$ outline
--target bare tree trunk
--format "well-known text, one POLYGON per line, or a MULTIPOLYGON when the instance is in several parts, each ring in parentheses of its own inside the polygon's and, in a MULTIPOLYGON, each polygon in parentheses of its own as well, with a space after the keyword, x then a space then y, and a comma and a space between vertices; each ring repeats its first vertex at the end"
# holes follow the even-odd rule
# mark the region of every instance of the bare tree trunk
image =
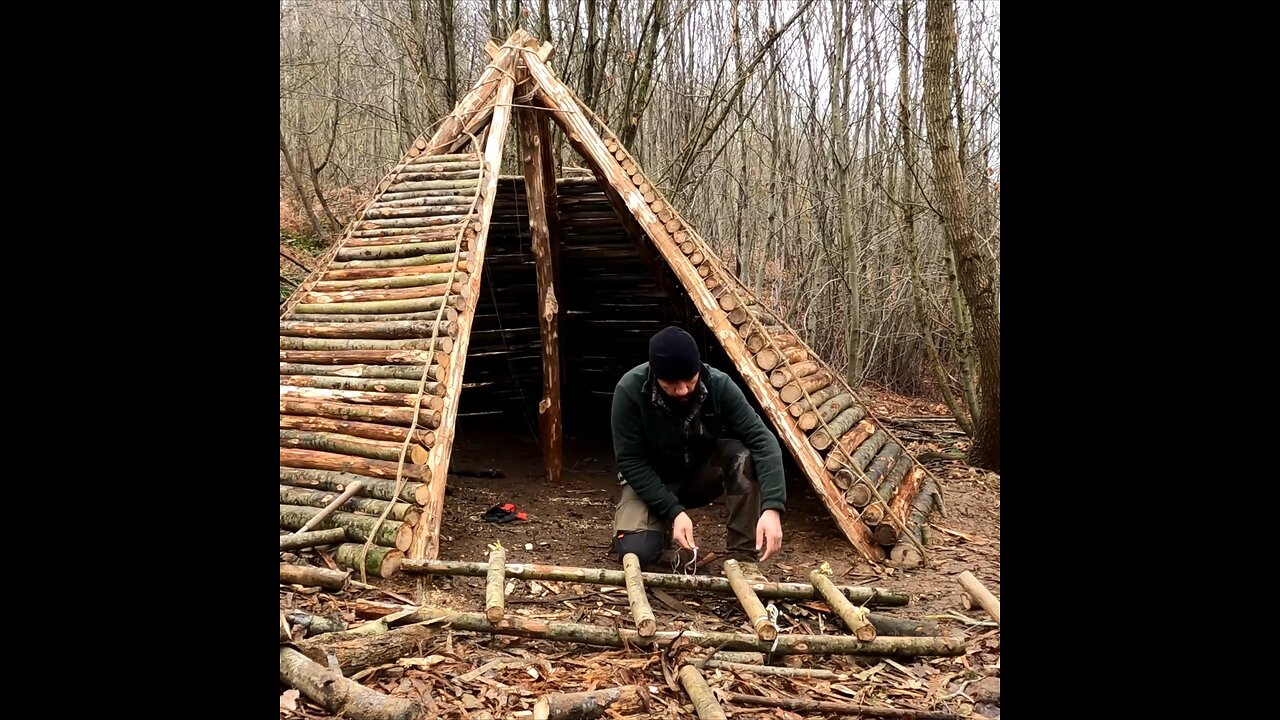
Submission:
POLYGON ((440 32, 442 40, 445 63, 445 92, 447 105, 450 110, 458 103, 458 75, 456 57, 455 24, 455 0, 438 0, 438 7, 440 18, 440 32))
POLYGON ((955 252, 961 286, 973 316, 976 345, 981 370, 978 421, 968 460, 970 464, 998 472, 1000 467, 1000 320, 995 308, 994 273, 983 254, 970 220, 969 203, 956 148, 957 139, 950 121, 950 68, 956 53, 955 11, 954 0, 927 0, 924 103, 944 235, 955 252))
POLYGON ((326 235, 323 231, 319 221, 312 208, 310 200, 306 195, 304 186, 299 172, 288 149, 282 125, 280 131, 280 147, 289 171, 293 179, 300 202, 304 208, 317 238, 321 240, 326 239, 326 235))
POLYGON ((657 49, 658 36, 665 20, 666 0, 653 0, 641 37, 642 47, 637 48, 637 56, 643 58, 640 62, 633 64, 627 87, 622 114, 624 120, 619 139, 623 145, 630 148, 639 129, 641 116, 649 98, 649 92, 657 49))
POLYGON ((551 42, 550 13, 548 0, 540 0, 540 17, 538 38, 546 42, 551 42))
MULTIPOLYGON (((933 338, 933 329, 929 323, 925 308, 924 296, 927 290, 920 272, 915 233, 915 186, 913 180, 903 183, 903 196, 901 202, 901 231, 911 276, 913 308, 917 326, 923 337, 923 341, 937 385, 947 406, 964 432, 972 437, 973 429, 970 419, 958 405, 951 388, 949 379, 933 338)), ((910 85, 909 40, 911 0, 902 0, 900 13, 899 74, 899 93, 898 116, 904 164, 909 179, 915 175, 913 132, 909 112, 910 85)))

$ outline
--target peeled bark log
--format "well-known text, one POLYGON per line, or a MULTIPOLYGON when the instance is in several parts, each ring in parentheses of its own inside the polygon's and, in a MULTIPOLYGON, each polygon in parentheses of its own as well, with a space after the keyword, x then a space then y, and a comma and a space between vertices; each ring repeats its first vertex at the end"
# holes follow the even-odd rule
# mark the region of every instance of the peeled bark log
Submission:
MULTIPOLYGON (((391 501, 394 497, 396 483, 395 479, 376 479, 350 473, 311 469, 280 467, 280 481, 290 485, 340 492, 353 482, 359 480, 362 484, 359 492, 363 496, 384 501, 391 501)), ((426 493, 424 482, 404 482, 397 499, 410 503, 421 504, 418 498, 426 493)))
POLYGON ((477 173, 474 177, 454 179, 414 182, 397 182, 389 186, 384 192, 389 193, 397 193, 412 192, 424 190, 452 190, 456 194, 466 195, 475 193, 479 189, 477 173))
MULTIPOLYGON (((457 334, 457 324, 446 320, 438 325, 434 322, 418 321, 404 321, 378 322, 370 318, 368 322, 356 323, 327 323, 300 321, 280 321, 280 335, 304 337, 348 339, 365 338, 370 339, 429 338, 434 334, 438 337, 446 337, 455 338, 457 334)), ((447 277, 444 275, 436 275, 432 277, 447 277)))
MULTIPOLYGON (((842 437, 834 448, 828 453, 825 463, 826 470, 834 472, 853 464, 850 456, 869 438, 873 436, 876 431, 876 426, 869 420, 863 420, 856 426, 842 437)), ((841 489, 847 489, 848 485, 843 485, 841 489)))
POLYGON ((344 591, 350 582, 348 573, 311 566, 303 566, 280 563, 280 583, 285 584, 293 584, 311 587, 318 587, 338 591, 344 591))
POLYGON ((406 699, 390 697, 346 679, 311 660, 298 650, 283 645, 280 649, 280 679, 329 712, 354 720, 415 720, 423 711, 418 705, 406 699))
MULTIPOLYGON (((336 433, 368 439, 402 443, 411 432, 406 428, 380 424, 338 420, 305 416, 279 415, 279 424, 281 428, 291 430, 336 433)), ((434 443, 434 435, 431 431, 415 430, 411 433, 415 444, 430 448, 434 443)))
MULTIPOLYGON (((282 399, 280 403, 280 412, 296 415, 313 416, 344 420, 355 420, 389 424, 408 427, 412 424, 414 415, 412 408, 398 408, 382 406, 363 406, 344 403, 307 400, 282 399)), ((418 427, 437 428, 440 423, 440 411, 424 407, 418 414, 418 427)))
MULTIPOLYGON (((377 525, 375 544, 403 551, 408 549, 412 536, 412 527, 398 521, 386 520, 379 525, 377 517, 367 516, 338 511, 333 513, 317 525, 317 529, 327 529, 333 527, 344 527, 352 540, 362 543, 367 542, 372 531, 377 525)), ((291 530, 300 528, 321 511, 311 507, 281 504, 280 509, 280 527, 291 530)))
POLYGON ((854 605, 838 591, 832 581, 819 570, 815 569, 810 574, 810 582, 822 595, 834 612, 845 624, 848 629, 859 639, 865 641, 875 640, 877 634, 876 629, 868 619, 867 612, 864 608, 854 605))
POLYGON ((638 634, 642 637, 651 637, 656 631, 656 620, 648 601, 645 593, 638 556, 633 553, 627 553, 623 559, 624 573, 629 605, 638 634))
MULTIPOLYGON (((363 569, 367 574, 382 578, 389 578, 397 572, 404 557, 404 553, 396 549, 374 545, 369 547, 365 557, 363 569)), ((334 555, 334 559, 338 564, 358 571, 361 569, 360 558, 365 546, 359 543, 347 543, 338 547, 334 555)))
POLYGON ((825 428, 821 428, 810 434, 810 443, 817 450, 824 451, 833 446, 837 439, 853 428, 855 424, 865 417, 865 411, 859 404, 845 409, 836 417, 829 422, 825 428))
MULTIPOLYGON (((280 504, 324 508, 342 494, 329 491, 317 490, 282 484, 280 488, 280 504)), ((342 511, 377 517, 381 517, 389 503, 385 501, 357 496, 347 498, 339 507, 342 511)), ((412 504, 404 502, 391 503, 391 510, 387 516, 388 519, 415 525, 422 512, 412 504)), ((364 490, 361 482, 360 490, 364 490)))
MULTIPOLYGON (((426 165, 446 163, 475 163, 479 161, 479 156, 475 153, 457 153, 453 154, 417 155, 403 163, 408 167, 415 167, 419 165, 426 165)), ((496 76, 500 71, 494 68, 498 63, 495 57, 495 62, 485 69, 485 74, 478 83, 477 88, 488 79, 496 76)), ((491 85, 487 94, 493 95, 491 85)), ((442 124, 441 133, 446 128, 442 124)))
MULTIPOLYGON (((465 274, 444 272, 409 276, 328 281, 317 282, 312 286, 313 293, 320 294, 359 290, 383 290, 440 286, 451 281, 463 282, 466 278, 465 274)), ((431 331, 429 326, 425 335, 418 334, 408 335, 398 334, 390 337, 430 337, 431 331)), ((386 337, 383 335, 374 335, 370 337, 386 337)))
POLYGON ((533 720, 591 720, 602 717, 609 711, 622 715, 635 715, 649 712, 649 695, 646 687, 642 685, 630 685, 592 691, 573 693, 553 693, 545 695, 536 702, 533 711, 533 720))
POLYGON ((321 351, 344 350, 390 350, 394 351, 411 350, 427 351, 432 350, 448 353, 452 350, 454 340, 448 337, 437 337, 433 342, 430 338, 393 340, 302 338, 281 336, 279 345, 282 350, 304 350, 321 351))
POLYGON ((773 707, 818 714, 887 718, 899 718, 905 720, 960 720, 960 716, 951 713, 859 705, 794 698, 770 698, 727 692, 721 696, 730 703, 739 705, 773 707))
POLYGON ((300 304, 294 307, 293 312, 304 315, 325 313, 334 314, 381 315, 438 310, 443 303, 452 301, 455 296, 446 297, 436 296, 411 299, 362 302, 324 303, 300 304))
POLYGON ((280 550, 283 552, 319 546, 345 542, 346 536, 344 528, 333 528, 333 529, 294 534, 280 535, 280 550))
POLYGON ((756 361, 758 366, 765 370, 770 370, 777 366, 783 359, 799 361, 807 359, 807 353, 799 344, 799 340, 783 328, 775 335, 768 332, 753 331, 746 339, 746 346, 749 352, 756 354, 756 361), (777 349, 771 346, 771 342, 777 349))
POLYGON ((895 544, 899 532, 904 529, 902 524, 907 520, 913 504, 926 475, 925 470, 918 465, 908 472, 890 500, 886 510, 886 516, 872 534, 876 542, 886 546, 895 544))
POLYGON ((403 443, 398 443, 360 438, 330 433, 289 430, 281 429, 280 434, 280 446, 315 450, 382 460, 392 462, 398 462, 403 454, 407 462, 417 465, 425 464, 429 457, 428 449, 416 444, 410 443, 406 452, 403 448, 403 443))
MULTIPOLYGON (((574 582, 625 587, 625 577, 622 571, 604 569, 530 564, 507 564, 505 574, 509 578, 574 582)), ((687 575, 643 572, 641 576, 646 587, 701 592, 714 592, 726 595, 734 593, 727 579, 708 575, 687 575)), ((401 569, 407 573, 456 576, 485 577, 488 571, 488 563, 455 561, 406 559, 401 569)), ((750 586, 758 597, 799 600, 823 600, 822 596, 808 583, 751 582, 750 586)), ((906 606, 909 601, 908 595, 875 587, 840 586, 841 592, 853 602, 873 606, 906 606)))
POLYGON ((496 624, 502 621, 505 613, 504 607, 505 599, 505 549, 500 545, 490 550, 485 596, 485 615, 490 623, 496 624))
POLYGON ((321 280, 334 282, 349 280, 376 279, 402 277, 409 277, 455 272, 469 273, 471 265, 467 259, 460 259, 456 264, 448 261, 433 264, 402 267, 378 268, 351 268, 325 271, 321 280))
POLYGON ((802 398, 805 392, 811 394, 834 383, 834 379, 830 371, 824 369, 781 388, 779 395, 784 403, 792 403, 802 398))
MULTIPOLYGON (((822 423, 830 424, 844 411, 852 407, 858 407, 865 416, 865 410, 856 405, 852 394, 846 392, 838 394, 829 400, 825 400, 820 403, 817 410, 805 412, 798 417, 797 424, 801 430, 807 432, 812 430, 822 423)), ((848 427, 840 432, 847 432, 848 427)), ((861 415, 858 419, 862 419, 861 415)))
POLYGON ((415 407, 434 409, 440 409, 443 401, 436 395, 419 395, 415 393, 394 393, 302 387, 280 385, 280 397, 282 401, 291 400, 300 400, 320 402, 331 401, 376 406, 401 407, 411 409, 415 407))
POLYGON ((338 377, 399 379, 417 381, 422 378, 425 369, 427 380, 437 380, 445 374, 440 366, 432 365, 429 369, 424 365, 386 366, 357 364, 351 365, 328 365, 280 363, 280 375, 333 376, 338 377))
POLYGON ((985 587, 970 571, 966 570, 958 576, 957 581, 974 600, 985 610, 989 613, 996 622, 1000 625, 1000 600, 985 587))
POLYGON ((696 714, 700 720, 727 720, 726 715, 700 672, 693 665, 684 665, 679 672, 679 679, 682 686, 693 702, 696 714))
POLYGON ((365 668, 391 663, 403 657, 422 657, 429 654, 428 649, 440 642, 441 629, 433 625, 416 624, 398 627, 382 633, 336 639, 332 636, 321 636, 298 643, 298 649, 317 663, 325 663, 331 652, 344 676, 349 676, 365 668))
POLYGON ((777 637, 778 629, 771 621, 763 605, 750 586, 736 560, 730 559, 724 562, 723 571, 755 632, 762 640, 771 641, 777 637))
POLYGON ((400 477, 410 480, 419 481, 430 469, 426 466, 404 463, 402 470, 398 462, 384 461, 309 450, 286 448, 281 447, 280 452, 280 464, 284 466, 322 470, 334 470, 342 472, 351 472, 373 478, 388 478, 394 480, 400 477))
POLYGON ((907 527, 902 530, 896 539, 896 544, 890 554, 890 560, 902 567, 911 568, 920 566, 924 560, 924 556, 920 549, 928 545, 927 536, 925 532, 929 515, 934 508, 936 499, 936 488, 932 480, 926 480, 912 503, 910 514, 907 519, 907 527), (919 546, 912 542, 913 538, 919 546))

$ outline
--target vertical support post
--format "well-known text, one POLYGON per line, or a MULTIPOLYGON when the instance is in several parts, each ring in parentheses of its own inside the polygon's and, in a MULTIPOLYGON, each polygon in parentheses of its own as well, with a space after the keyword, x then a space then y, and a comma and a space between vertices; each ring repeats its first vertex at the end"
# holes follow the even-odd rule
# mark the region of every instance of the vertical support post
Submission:
MULTIPOLYGON (((522 107, 518 111, 522 168, 524 177, 532 248, 535 258, 539 324, 542 355, 542 396, 538 408, 543 459, 549 483, 559 482, 563 465, 563 422, 561 404, 561 373, 558 328, 559 308, 555 293, 555 266, 559 248, 559 217, 548 124, 544 112, 522 107)), ((532 81, 525 86, 532 88, 532 81)), ((527 71, 521 77, 528 78, 527 71)))

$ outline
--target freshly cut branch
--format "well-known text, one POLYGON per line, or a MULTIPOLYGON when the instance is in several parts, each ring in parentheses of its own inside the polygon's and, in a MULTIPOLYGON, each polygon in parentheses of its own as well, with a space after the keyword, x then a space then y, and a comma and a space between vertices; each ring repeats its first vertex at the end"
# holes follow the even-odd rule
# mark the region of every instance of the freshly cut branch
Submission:
POLYGON ((416 704, 406 699, 391 697, 365 687, 325 668, 292 647, 282 646, 280 650, 280 679, 329 712, 354 720, 415 720, 423 710, 416 704))
POLYGON ((633 553, 627 553, 623 559, 624 572, 628 599, 637 631, 641 637, 651 637, 656 631, 656 620, 645 593, 638 556, 633 553))
MULTIPOLYGON (((622 571, 592 568, 529 564, 507 564, 505 573, 508 578, 575 582, 625 587, 625 577, 622 571)), ((708 575, 687 575, 641 572, 645 587, 731 594, 733 591, 727 579, 708 575)), ((488 564, 477 562, 412 559, 406 559, 401 569, 406 573, 480 577, 487 576, 488 564)), ((749 585, 759 598, 772 598, 820 601, 824 599, 809 583, 750 582, 749 585)), ((910 602, 906 594, 877 587, 839 586, 840 590, 851 602, 881 607, 904 606, 910 602)))
POLYGON ((679 672, 679 679, 682 686, 693 702, 696 714, 700 720, 728 720, 723 709, 700 672, 693 665, 684 665, 679 672))

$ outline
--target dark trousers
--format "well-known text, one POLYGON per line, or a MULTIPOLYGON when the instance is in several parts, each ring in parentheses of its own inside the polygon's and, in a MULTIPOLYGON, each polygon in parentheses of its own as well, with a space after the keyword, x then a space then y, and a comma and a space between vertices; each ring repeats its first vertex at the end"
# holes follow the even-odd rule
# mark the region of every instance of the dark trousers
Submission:
MULTIPOLYGON (((718 440, 709 457, 690 478, 676 486, 669 486, 686 510, 704 507, 723 495, 729 515, 726 531, 726 547, 730 555, 749 560, 755 560, 755 530, 761 511, 761 495, 749 449, 738 440, 718 440)), ((671 544, 672 525, 653 512, 629 485, 624 485, 614 521, 614 549, 620 557, 628 553, 636 553, 642 567, 651 567, 671 544)), ((695 540, 706 530, 694 529, 695 540)))

